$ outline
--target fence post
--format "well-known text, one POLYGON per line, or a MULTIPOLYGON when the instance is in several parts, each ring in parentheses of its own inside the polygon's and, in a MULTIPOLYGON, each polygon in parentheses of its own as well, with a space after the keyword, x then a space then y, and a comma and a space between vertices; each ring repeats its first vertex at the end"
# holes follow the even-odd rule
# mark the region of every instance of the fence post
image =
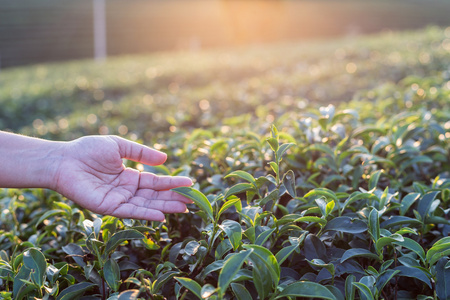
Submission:
POLYGON ((94 47, 94 57, 97 62, 102 62, 106 59, 107 55, 106 25, 105 0, 93 0, 93 11, 94 47))

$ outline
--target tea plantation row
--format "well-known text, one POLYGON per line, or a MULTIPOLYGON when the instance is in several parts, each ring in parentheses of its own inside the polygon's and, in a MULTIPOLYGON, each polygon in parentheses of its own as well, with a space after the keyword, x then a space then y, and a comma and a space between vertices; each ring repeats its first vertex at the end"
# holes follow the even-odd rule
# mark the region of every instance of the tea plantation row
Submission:
POLYGON ((0 289, 2 298, 83 299, 292 299, 298 297, 329 299, 450 299, 450 29, 431 28, 425 31, 303 46, 288 45, 276 47, 234 50, 227 53, 178 54, 116 59, 99 67, 87 62, 11 70, 0 74, 6 85, 0 89, 2 127, 50 138, 68 139, 91 133, 119 133, 133 139, 140 139, 166 152, 170 159, 165 167, 149 167, 126 162, 131 166, 160 174, 185 175, 195 179, 194 187, 174 189, 193 200, 189 214, 167 215, 165 223, 120 219, 92 214, 49 190, 0 189, 0 289))

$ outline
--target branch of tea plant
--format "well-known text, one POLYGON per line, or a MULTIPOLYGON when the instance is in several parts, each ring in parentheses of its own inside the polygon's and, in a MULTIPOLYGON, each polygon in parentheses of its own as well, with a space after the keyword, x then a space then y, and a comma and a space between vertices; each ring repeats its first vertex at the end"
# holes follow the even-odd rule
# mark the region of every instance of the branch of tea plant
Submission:
POLYGON ((212 248, 215 238, 217 232, 218 226, 217 220, 214 220, 213 233, 210 238, 205 256, 201 257, 201 259, 199 263, 195 269, 191 274, 192 279, 193 278, 197 276, 198 274, 203 268, 204 261, 206 257, 210 252, 212 248))

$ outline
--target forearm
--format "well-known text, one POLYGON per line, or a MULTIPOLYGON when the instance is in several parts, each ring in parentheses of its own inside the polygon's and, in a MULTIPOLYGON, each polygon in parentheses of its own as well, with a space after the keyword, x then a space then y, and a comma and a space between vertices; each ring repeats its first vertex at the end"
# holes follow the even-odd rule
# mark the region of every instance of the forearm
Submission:
POLYGON ((53 180, 62 156, 60 150, 63 142, 55 142, 4 132, 0 131, 0 187, 21 188, 52 188, 54 185, 53 180))

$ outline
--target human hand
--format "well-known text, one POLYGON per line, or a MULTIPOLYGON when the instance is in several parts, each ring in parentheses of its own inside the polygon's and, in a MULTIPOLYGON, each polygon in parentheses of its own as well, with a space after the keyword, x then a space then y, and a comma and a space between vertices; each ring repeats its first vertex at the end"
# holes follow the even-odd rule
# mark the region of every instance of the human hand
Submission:
POLYGON ((186 204, 192 202, 191 200, 169 190, 181 186, 191 186, 192 182, 190 178, 179 176, 160 176, 147 172, 140 172, 134 169, 127 168, 123 165, 122 158, 128 159, 148 165, 160 165, 166 161, 166 154, 131 141, 115 136, 86 136, 65 144, 63 148, 63 157, 55 174, 54 185, 53 189, 82 206, 96 213, 105 214, 123 218, 132 218, 146 220, 165 221, 164 213, 182 213, 187 211, 186 204))

